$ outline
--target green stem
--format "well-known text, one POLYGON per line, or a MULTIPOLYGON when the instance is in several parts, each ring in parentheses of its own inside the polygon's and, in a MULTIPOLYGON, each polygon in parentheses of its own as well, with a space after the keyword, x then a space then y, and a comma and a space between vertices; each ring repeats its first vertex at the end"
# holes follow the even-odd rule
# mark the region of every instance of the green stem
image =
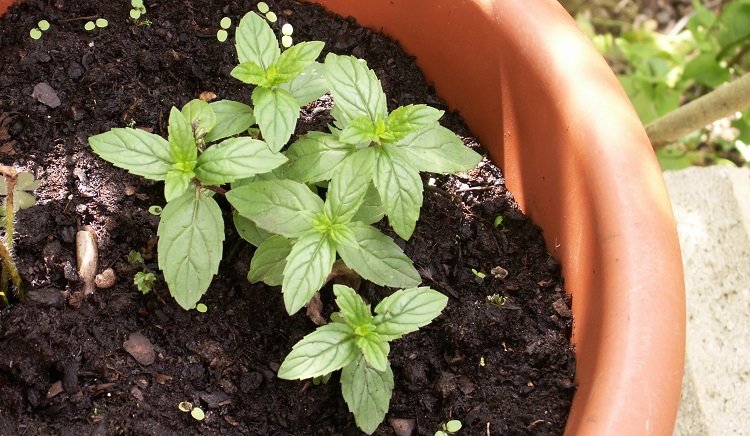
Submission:
POLYGON ((3 262, 3 267, 2 276, 0 279, 0 291, 3 295, 3 299, 7 302, 7 285, 9 276, 13 284, 19 297, 23 297, 23 291, 21 278, 12 257, 14 226, 14 191, 17 180, 17 171, 12 167, 0 165, 0 174, 6 179, 6 193, 5 208, 6 232, 4 240, 0 244, 0 258, 3 262))

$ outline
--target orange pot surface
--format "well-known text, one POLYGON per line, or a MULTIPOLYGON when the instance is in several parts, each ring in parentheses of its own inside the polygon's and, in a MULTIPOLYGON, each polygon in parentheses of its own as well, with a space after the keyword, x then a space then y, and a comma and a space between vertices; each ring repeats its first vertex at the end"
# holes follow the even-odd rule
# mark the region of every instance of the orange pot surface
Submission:
MULTIPOLYGON (((448 104, 459 111, 495 161, 502 166, 509 187, 524 210, 543 228, 549 251, 562 263, 566 287, 573 294, 574 342, 577 352, 577 390, 566 430, 568 435, 671 435, 679 402, 685 344, 685 309, 682 265, 674 220, 661 173, 643 127, 613 73, 562 7, 555 0, 314 0, 343 16, 352 15, 362 24, 397 38, 408 52, 416 56, 422 70, 448 104)), ((0 14, 13 1, 0 0, 0 14)))

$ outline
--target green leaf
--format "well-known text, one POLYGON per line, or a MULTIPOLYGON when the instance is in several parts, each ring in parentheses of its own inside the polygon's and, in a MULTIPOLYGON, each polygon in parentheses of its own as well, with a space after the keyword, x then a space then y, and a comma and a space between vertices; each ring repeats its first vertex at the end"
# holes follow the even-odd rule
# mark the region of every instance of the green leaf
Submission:
POLYGON ((163 209, 157 233, 159 237, 158 246, 158 262, 171 293, 181 307, 187 310, 191 309, 197 303, 208 288, 214 275, 218 272, 219 263, 222 257, 224 234, 224 226, 220 208, 214 199, 204 194, 190 190, 180 197, 168 203, 163 209))
POLYGON ((205 143, 212 142, 244 132, 252 125, 256 123, 252 107, 242 103, 230 100, 221 100, 210 104, 216 117, 216 123, 214 127, 204 138, 205 143))
POLYGON ((354 415, 357 426, 367 434, 372 434, 384 419, 388 409, 394 385, 393 374, 389 364, 385 371, 379 372, 370 367, 362 356, 344 367, 341 376, 342 395, 347 403, 349 409, 354 415))
POLYGON ((373 178, 377 156, 375 149, 371 148, 364 148, 353 153, 343 161, 334 174, 329 186, 325 204, 325 213, 337 223, 348 223, 358 211, 362 203, 373 178))
POLYGON ((350 144, 345 144, 339 141, 332 135, 319 132, 311 132, 301 137, 290 146, 286 154, 290 162, 285 168, 285 177, 305 183, 313 183, 325 180, 330 180, 335 172, 337 167, 351 152, 355 147, 350 144))
POLYGON ((238 233, 244 240, 257 247, 264 241, 269 238, 272 234, 261 229, 251 220, 242 216, 235 210, 233 213, 233 221, 238 233))
POLYGON ((277 61, 281 53, 276 36, 266 21, 258 15, 252 12, 248 12, 241 20, 235 35, 237 52, 240 63, 253 62, 260 66, 265 71, 277 61))
POLYGON ((215 128, 216 124, 216 116, 211 105, 206 101, 199 99, 194 99, 187 103, 182 109, 182 114, 188 121, 197 137, 205 136, 205 134, 215 128))
POLYGON ((270 171, 285 163, 287 159, 284 155, 271 151, 265 142, 246 137, 240 137, 227 139, 220 143, 210 147, 198 157, 195 173, 204 185, 219 185, 270 171))
POLYGON ((333 291, 336 298, 336 304, 339 308, 341 313, 344 317, 347 324, 354 328, 360 325, 371 323, 372 319, 370 305, 365 303, 361 296, 348 286, 335 284, 333 287, 333 291))
MULTIPOLYGON (((17 179, 14 191, 20 192, 21 191, 33 191, 37 189, 41 186, 41 180, 35 180, 34 176, 30 172, 25 171, 17 173, 17 179)), ((0 195, 8 195, 4 190, 0 189, 0 195)), ((3 178, 0 178, 2 182, 4 187, 4 182, 3 178)))
POLYGON ((420 130, 429 126, 436 126, 438 121, 442 116, 444 112, 426 105, 421 104, 419 105, 411 105, 400 107, 391 112, 386 120, 386 129, 388 133, 388 140, 392 142, 397 141, 416 131, 420 130))
POLYGON ((170 143, 162 137, 138 129, 126 128, 114 128, 107 132, 89 137, 89 143, 96 154, 116 166, 124 169, 133 174, 145 177, 154 180, 165 180, 168 172, 172 168, 172 164, 175 162, 170 153, 170 143))
POLYGON ((261 243, 255 252, 251 261, 250 268, 247 277, 252 284, 261 281, 271 286, 277 286, 282 284, 283 276, 283 272, 286 265, 286 259, 291 252, 293 244, 290 240, 279 235, 273 235, 261 243))
POLYGON ((373 141, 379 141, 379 138, 376 124, 367 116, 362 116, 352 120, 341 132, 339 136, 339 141, 350 144, 368 144, 373 141))
POLYGON ((176 164, 180 166, 185 170, 193 170, 197 157, 197 149, 192 128, 189 122, 176 107, 172 107, 170 113, 168 131, 170 152, 176 164))
POLYGON ((358 336, 355 343, 365 357, 367 364, 377 371, 384 371, 388 366, 388 356, 390 349, 390 347, 387 341, 381 339, 380 335, 375 332, 371 332, 363 336, 358 336))
POLYGON ((318 328, 293 346, 292 350, 282 363, 278 372, 278 377, 287 380, 306 379, 325 375, 344 367, 357 358, 359 351, 355 344, 353 331, 343 323, 331 323, 318 328))
POLYGON ((441 313, 448 303, 448 297, 428 287, 418 287, 398 291, 382 300, 375 308, 376 315, 375 320, 376 332, 380 334, 382 339, 388 341, 400 338, 404 335, 415 331, 428 324, 441 313))
POLYGON ((305 105, 312 101, 317 99, 329 91, 328 84, 323 71, 323 64, 315 62, 308 66, 305 70, 289 82, 279 85, 279 88, 288 91, 296 100, 300 107, 305 105))
POLYGON ((412 234, 418 219, 423 199, 422 195, 423 185, 418 171, 410 165, 408 158, 395 146, 388 144, 384 144, 378 148, 379 153, 373 182, 379 193, 390 224, 397 234, 407 241, 412 234))
POLYGON ((255 117, 264 139, 273 151, 278 151, 287 143, 294 132, 299 115, 300 107, 294 97, 288 92, 282 89, 270 89, 258 87, 252 92, 252 99, 255 109, 255 117))
POLYGON ((420 171, 443 173, 455 173, 468 171, 475 167, 481 161, 482 156, 467 147, 456 134, 446 128, 436 124, 434 127, 424 129, 406 136, 396 144, 412 166, 420 171))
POLYGON ((273 84, 276 85, 289 82, 301 73, 315 61, 324 47, 323 41, 309 41, 296 44, 284 51, 280 56, 276 65, 276 76, 273 84))
POLYGON ((321 288, 332 269, 336 256, 336 249, 326 236, 315 231, 311 231, 302 235, 294 245, 287 259, 287 263, 284 269, 282 288, 286 310, 290 315, 295 313, 310 301, 316 292, 321 288))
POLYGON ((363 223, 353 222, 348 225, 357 241, 359 247, 354 247, 343 245, 338 246, 337 250, 346 265, 353 269, 365 279, 382 286, 399 287, 409 287, 418 285, 421 281, 421 277, 414 267, 411 261, 396 244, 393 240, 373 227, 363 223))
POLYGON ((352 56, 342 56, 329 53, 326 57, 324 65, 325 72, 334 100, 336 110, 335 117, 339 128, 345 128, 353 119, 363 116, 367 116, 373 121, 386 119, 387 115, 386 97, 382 89, 381 83, 373 71, 368 68, 366 63, 352 56))
POLYGON ((379 194, 373 184, 370 184, 367 191, 362 204, 352 219, 352 221, 359 221, 368 224, 372 224, 381 220, 385 214, 379 194))
POLYGON ((226 197, 232 206, 243 216, 252 220, 261 228, 272 233, 279 234, 289 238, 297 238, 312 228, 312 214, 323 212, 323 201, 305 185, 289 180, 273 180, 252 182, 227 192, 226 197))
POLYGON ((268 79, 266 71, 256 63, 251 61, 247 61, 240 64, 233 68, 229 75, 245 83, 270 88, 272 84, 268 79))
POLYGON ((188 172, 177 170, 170 170, 165 181, 165 198, 167 202, 169 202, 183 195, 187 191, 191 184, 192 179, 194 175, 192 171, 188 172))

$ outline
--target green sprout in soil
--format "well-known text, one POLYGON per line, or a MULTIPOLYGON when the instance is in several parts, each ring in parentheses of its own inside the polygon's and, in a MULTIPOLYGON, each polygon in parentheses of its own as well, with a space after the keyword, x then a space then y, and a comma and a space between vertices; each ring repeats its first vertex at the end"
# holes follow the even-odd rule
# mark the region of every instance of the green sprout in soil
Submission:
POLYGON ((92 21, 89 21, 85 23, 84 28, 85 30, 90 32, 94 30, 96 28, 96 24, 92 21))
POLYGON ((153 273, 144 271, 140 271, 135 274, 133 281, 137 288, 141 292, 145 295, 151 292, 156 282, 156 278, 153 273))
POLYGON ((23 287, 21 278, 13 258, 13 241, 16 211, 34 206, 35 202, 32 192, 40 186, 41 182, 34 179, 32 174, 25 172, 18 173, 16 169, 10 166, 0 165, 0 196, 4 196, 4 200, 0 209, 0 226, 5 228, 4 236, 0 242, 0 270, 0 304, 8 305, 8 287, 10 282, 14 286, 16 293, 19 297, 23 297, 23 287))
POLYGON ((147 11, 145 6, 143 0, 131 0, 131 5, 132 7, 129 13, 130 18, 135 22, 139 22, 141 24, 150 24, 150 22, 146 23, 149 20, 145 20, 140 21, 143 15, 145 15, 147 11))
POLYGON ((231 18, 227 17, 223 17, 220 22, 220 28, 217 32, 217 38, 219 42, 224 42, 228 39, 228 34, 227 30, 231 27, 232 22, 231 18))
POLYGON ((202 303, 200 303, 196 305, 196 310, 200 313, 205 313, 208 311, 208 307, 204 304, 202 303))
POLYGON ((95 26, 99 28, 105 28, 109 25, 108 20, 107 20, 103 18, 97 18, 95 22, 95 26))
POLYGON ((437 431, 434 436, 447 436, 456 434, 462 427, 462 424, 460 420, 451 420, 443 424, 442 423, 440 430, 437 431))
POLYGON ((287 23, 282 26, 281 33, 282 31, 281 43, 284 48, 290 48, 293 44, 293 40, 292 36, 293 32, 293 28, 291 24, 287 23))
POLYGON ((203 410, 199 407, 195 406, 191 403, 187 401, 183 401, 178 404, 178 409, 183 412, 187 413, 189 412, 192 417, 197 420, 201 421, 205 418, 205 414, 203 410))
POLYGON ((485 278, 486 276, 486 274, 473 268, 471 268, 472 273, 480 280, 485 278))
POLYGON ((140 252, 139 252, 135 250, 131 250, 128 254, 126 259, 128 264, 136 267, 144 265, 145 262, 143 257, 140 252))
POLYGON ((507 302, 508 298, 508 296, 496 294, 492 294, 492 295, 487 296, 487 301, 498 306, 502 306, 507 302))
POLYGON ((257 10, 263 14, 264 14, 268 13, 270 10, 269 6, 264 2, 259 2, 257 5, 257 10))
POLYGON ((30 33, 30 37, 35 40, 37 40, 41 38, 43 32, 47 31, 50 27, 50 23, 46 20, 40 20, 35 28, 31 29, 30 33))
POLYGON ((156 216, 160 216, 163 210, 164 209, 160 206, 156 205, 153 205, 148 208, 148 212, 153 215, 156 216))

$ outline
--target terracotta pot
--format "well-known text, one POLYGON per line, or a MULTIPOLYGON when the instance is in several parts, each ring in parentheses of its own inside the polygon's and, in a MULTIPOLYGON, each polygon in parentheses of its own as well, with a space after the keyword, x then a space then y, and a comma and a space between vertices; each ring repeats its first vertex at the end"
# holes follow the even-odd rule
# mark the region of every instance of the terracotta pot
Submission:
MULTIPOLYGON (((428 79, 433 81, 441 97, 459 111, 495 161, 503 167, 507 183, 524 210, 543 228, 548 248, 562 264, 567 290, 573 293, 574 341, 577 351, 577 391, 566 430, 569 435, 671 435, 678 405, 684 358, 685 310, 682 265, 673 216, 661 173, 641 123, 610 69, 559 4, 552 0, 316 0, 338 14, 355 16, 362 25, 381 30, 400 41, 407 51, 416 56, 428 79)), ((1 14, 12 0, 0 0, 1 14)))
POLYGON ((683 271, 675 225, 664 183, 647 136, 628 99, 610 69, 562 7, 554 0, 317 0, 335 13, 354 16, 362 25, 381 30, 401 42, 450 106, 458 110, 493 158, 503 168, 509 187, 524 210, 543 228, 549 250, 562 264, 567 290, 573 294, 574 338, 578 358, 576 379, 579 385, 565 432, 570 435, 671 435, 679 402, 684 355, 685 317, 683 271))

